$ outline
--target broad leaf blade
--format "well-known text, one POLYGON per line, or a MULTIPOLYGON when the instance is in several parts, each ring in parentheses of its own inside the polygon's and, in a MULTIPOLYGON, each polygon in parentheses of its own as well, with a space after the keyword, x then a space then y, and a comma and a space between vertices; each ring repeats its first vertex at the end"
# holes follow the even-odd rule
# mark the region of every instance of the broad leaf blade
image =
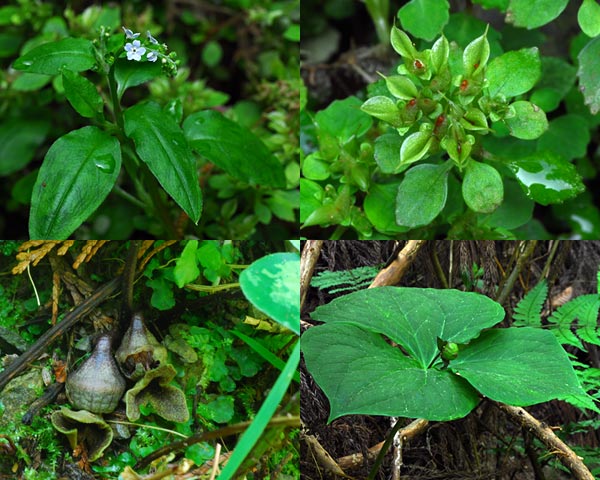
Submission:
POLYGON ((249 130, 226 118, 217 111, 207 110, 190 115, 184 122, 183 126, 185 134, 192 147, 203 156, 216 165, 222 168, 229 174, 248 183, 283 188, 286 182, 283 166, 279 160, 271 153, 262 141, 249 130))
POLYGON ((477 393, 467 382, 447 370, 423 369, 413 360, 403 355, 400 350, 391 346, 378 334, 354 325, 330 324, 309 329, 300 339, 307 368, 329 399, 331 408, 329 421, 346 414, 367 414, 425 418, 431 420, 449 420, 465 416, 476 406, 479 400, 477 393))
POLYGON ((15 69, 33 73, 37 73, 49 75, 58 75, 62 67, 77 72, 90 69, 96 62, 92 44, 89 40, 81 38, 66 38, 56 42, 45 43, 33 49, 16 60, 13 65, 15 69))
POLYGON ((161 67, 160 62, 137 62, 124 59, 117 59, 114 66, 114 73, 117 84, 117 95, 120 100, 123 94, 128 88, 139 85, 159 76, 161 72, 161 67))
POLYGON ((493 59, 488 66, 486 73, 486 77, 488 81, 488 88, 491 96, 503 95, 506 97, 513 97, 525 93, 531 89, 539 79, 541 74, 541 64, 538 47, 534 47, 515 51, 511 51, 493 59))
POLYGON ((34 239, 65 239, 83 222, 90 216, 103 201, 111 190, 118 176, 121 165, 121 154, 119 142, 113 137, 94 126, 88 126, 69 133, 58 139, 48 150, 33 190, 29 225, 30 237, 34 239))
POLYGON ((581 51, 578 56, 579 64, 577 75, 579 79, 580 89, 584 97, 584 102, 590 108, 590 112, 594 115, 600 111, 600 35, 589 42, 581 51))
POLYGON ((0 176, 8 175, 19 170, 28 164, 34 156, 36 149, 43 143, 50 128, 49 122, 42 120, 33 120, 13 119, 0 124, 0 176))
POLYGON ((451 361, 450 368, 461 375, 479 391, 491 399, 511 405, 526 406, 544 402, 570 395, 584 394, 567 355, 551 332, 537 328, 526 327, 522 328, 494 329, 484 332, 463 349, 456 360, 451 361))
POLYGON ((202 197, 198 182, 198 176, 194 158, 181 129, 172 118, 164 113, 158 104, 152 102, 135 105, 124 112, 125 134, 134 141, 138 155, 147 165, 165 190, 189 216, 196 224, 200 217, 202 206, 202 197))
POLYGON ((374 332, 381 333, 402 346, 422 368, 426 368, 438 354, 437 337, 457 343, 464 343, 475 337, 483 329, 494 325, 503 319, 504 311, 501 306, 489 298, 479 294, 454 290, 444 290, 411 288, 382 287, 374 289, 362 290, 336 299, 326 305, 317 308, 311 316, 317 320, 329 323, 344 324, 352 324, 374 332))
POLYGON ((65 91, 65 95, 72 106, 78 113, 84 117, 91 118, 95 117, 102 112, 103 105, 103 101, 94 84, 84 77, 68 69, 62 69, 63 84, 65 91))

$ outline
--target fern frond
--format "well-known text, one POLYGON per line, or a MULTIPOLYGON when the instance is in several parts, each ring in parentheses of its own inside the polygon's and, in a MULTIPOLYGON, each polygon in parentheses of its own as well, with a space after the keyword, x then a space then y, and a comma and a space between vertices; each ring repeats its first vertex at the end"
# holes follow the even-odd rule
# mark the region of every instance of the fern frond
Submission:
POLYGON ((543 305, 548 293, 547 281, 543 278, 538 284, 523 297, 515 307, 513 318, 515 326, 541 326, 541 313, 543 305))
POLYGON ((578 301, 580 297, 576 297, 560 307, 548 318, 548 322, 556 324, 559 327, 555 329, 551 329, 561 344, 567 344, 575 346, 581 350, 586 351, 581 342, 571 330, 571 323, 581 315, 582 315, 582 309, 585 310, 584 302, 578 301))
POLYGON ((349 270, 335 271, 323 271, 313 277, 311 281, 311 286, 326 290, 331 294, 341 292, 358 290, 367 287, 372 281, 379 271, 379 267, 375 266, 366 266, 349 270))
POLYGON ((600 297, 595 294, 583 295, 571 300, 572 301, 577 303, 578 313, 577 317, 579 321, 576 330, 576 334, 583 340, 591 344, 600 345, 600 337, 597 330, 598 326, 598 314, 600 307, 600 297))

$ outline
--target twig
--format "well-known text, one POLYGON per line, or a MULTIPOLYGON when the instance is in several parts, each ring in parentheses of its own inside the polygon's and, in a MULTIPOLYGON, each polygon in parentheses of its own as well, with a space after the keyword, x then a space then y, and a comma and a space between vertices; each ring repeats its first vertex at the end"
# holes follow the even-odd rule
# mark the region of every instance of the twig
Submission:
POLYGON ((40 354, 47 350, 49 345, 63 335, 68 330, 115 291, 118 287, 122 277, 117 277, 100 287, 92 296, 87 298, 78 306, 66 315, 63 320, 40 336, 36 342, 25 352, 5 369, 0 375, 0 391, 2 391, 7 383, 27 368, 28 364, 38 358, 40 354))
POLYGON ((521 407, 515 407, 496 402, 494 402, 498 408, 506 413, 516 422, 533 433, 540 441, 546 445, 551 454, 555 454, 563 465, 570 470, 576 480, 595 480, 589 469, 582 462, 583 459, 575 454, 565 443, 556 436, 551 428, 538 420, 521 407))
POLYGON ((300 308, 304 303, 305 299, 315 266, 320 254, 321 249, 323 244, 323 240, 308 240, 305 244, 301 256, 300 290, 300 308))
POLYGON ((398 254, 397 258, 386 267, 379 272, 369 287, 372 288, 389 285, 396 285, 400 280, 410 264, 411 264, 421 247, 425 244, 425 240, 409 240, 404 247, 398 254))

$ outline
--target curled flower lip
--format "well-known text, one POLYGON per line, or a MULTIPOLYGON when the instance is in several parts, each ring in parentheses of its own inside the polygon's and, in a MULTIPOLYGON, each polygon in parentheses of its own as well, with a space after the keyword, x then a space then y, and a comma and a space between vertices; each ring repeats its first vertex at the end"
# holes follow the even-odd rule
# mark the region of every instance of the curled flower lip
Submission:
POLYGON ((131 43, 127 43, 124 48, 127 53, 127 59, 130 60, 140 61, 142 56, 146 53, 146 48, 141 45, 139 40, 135 40, 131 43))
POLYGON ((157 57, 157 52, 153 51, 149 51, 151 52, 148 52, 147 57, 148 61, 153 62, 154 62, 157 60, 158 56, 157 57))
POLYGON ((133 33, 132 30, 128 29, 127 28, 123 26, 122 28, 126 36, 126 39, 135 39, 141 34, 139 33, 133 33))

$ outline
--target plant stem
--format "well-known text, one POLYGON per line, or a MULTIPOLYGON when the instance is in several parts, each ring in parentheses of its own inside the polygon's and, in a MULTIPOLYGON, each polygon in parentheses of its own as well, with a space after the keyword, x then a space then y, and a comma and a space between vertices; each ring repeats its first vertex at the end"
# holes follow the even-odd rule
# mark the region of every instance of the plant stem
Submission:
POLYGON ((383 446, 381 449, 371 470, 368 477, 368 480, 374 480, 377 473, 393 439, 395 435, 402 426, 402 418, 399 418, 387 437, 383 446))
POLYGON ((389 0, 365 0, 366 7, 373 21, 379 41, 380 43, 385 45, 389 44, 390 27, 388 22, 389 4, 389 0))

